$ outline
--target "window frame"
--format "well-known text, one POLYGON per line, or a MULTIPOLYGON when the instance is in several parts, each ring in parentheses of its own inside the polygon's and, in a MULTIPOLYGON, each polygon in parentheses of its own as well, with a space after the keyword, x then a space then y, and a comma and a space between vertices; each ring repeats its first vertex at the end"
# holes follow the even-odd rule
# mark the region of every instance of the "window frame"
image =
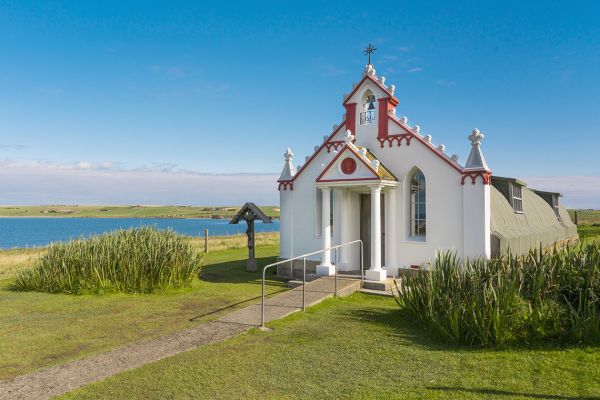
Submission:
POLYGON ((412 241, 425 241, 427 236, 427 209, 426 180, 425 176, 421 170, 417 168, 410 176, 408 191, 408 214, 408 238, 412 241), (415 190, 414 182, 417 178, 417 189, 415 190), (422 192, 421 196, 418 195, 422 192))
POLYGON ((523 194, 522 187, 519 185, 513 182, 511 185, 511 204, 515 213, 523 214, 524 213, 523 204, 523 194))

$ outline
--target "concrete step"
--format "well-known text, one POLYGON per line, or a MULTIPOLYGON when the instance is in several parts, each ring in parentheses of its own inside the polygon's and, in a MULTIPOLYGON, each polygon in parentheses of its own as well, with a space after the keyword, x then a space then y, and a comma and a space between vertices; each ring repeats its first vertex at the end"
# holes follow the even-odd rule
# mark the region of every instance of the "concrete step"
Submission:
POLYGON ((382 291, 390 291, 391 287, 394 285, 393 282, 393 278, 388 278, 384 281, 378 281, 364 280, 363 283, 363 288, 366 289, 382 291))
POLYGON ((394 297, 394 293, 391 291, 384 291, 368 289, 367 289, 364 288, 357 291, 359 292, 373 295, 389 297, 394 297))
MULTIPOLYGON (((352 274, 340 273, 338 276, 338 280, 344 279, 346 280, 350 279, 360 281, 360 273, 356 274, 352 274)), ((303 283, 301 279, 293 279, 289 280, 287 284, 288 288, 294 288, 302 286, 302 282, 303 283)), ((306 282, 308 283, 316 280, 325 276, 314 274, 306 274, 306 282)), ((334 276, 328 276, 327 278, 331 279, 335 279, 334 276)))

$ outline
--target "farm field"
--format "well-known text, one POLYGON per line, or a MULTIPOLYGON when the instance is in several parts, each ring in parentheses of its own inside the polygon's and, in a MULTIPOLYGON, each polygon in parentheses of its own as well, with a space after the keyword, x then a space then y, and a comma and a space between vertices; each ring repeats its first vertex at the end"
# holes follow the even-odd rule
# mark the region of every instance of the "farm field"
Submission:
POLYGON ((580 347, 562 348, 551 344, 498 350, 473 349, 444 344, 403 316, 393 299, 357 293, 348 298, 333 299, 282 320, 271 323, 272 332, 252 331, 220 343, 207 346, 129 371, 65 395, 69 399, 95 399, 120 398, 124 399, 251 398, 293 399, 350 398, 390 399, 405 398, 450 399, 517 399, 540 398, 563 399, 572 398, 597 399, 600 394, 600 349, 580 347))
POLYGON ((578 225, 587 225, 600 224, 600 210, 585 209, 583 210, 579 209, 577 210, 573 209, 569 209, 568 211, 574 223, 575 221, 575 211, 577 211, 577 215, 578 225))
MULTIPOLYGON (((250 273, 245 271, 247 251, 244 237, 212 238, 213 250, 206 257, 206 265, 201 274, 201 278, 194 281, 192 287, 155 294, 133 295, 119 294, 79 296, 30 292, 18 292, 11 290, 12 279, 18 271, 30 266, 44 250, 20 250, 0 251, 0 365, 0 381, 42 368, 64 363, 71 360, 106 351, 129 343, 152 338, 191 327, 260 300, 261 286, 259 273, 250 273)), ((257 234, 259 266, 273 261, 278 253, 278 234, 257 234)), ((268 293, 285 290, 285 283, 269 278, 268 293)), ((201 246, 204 242, 194 241, 195 245, 201 246)))
MULTIPOLYGON (((112 206, 50 205, 44 206, 0 206, 0 217, 77 217, 100 218, 226 218, 234 216, 241 206, 220 207, 210 206, 154 206, 134 205, 112 206)), ((259 206, 268 216, 275 217, 279 217, 279 208, 274 206, 259 206)))

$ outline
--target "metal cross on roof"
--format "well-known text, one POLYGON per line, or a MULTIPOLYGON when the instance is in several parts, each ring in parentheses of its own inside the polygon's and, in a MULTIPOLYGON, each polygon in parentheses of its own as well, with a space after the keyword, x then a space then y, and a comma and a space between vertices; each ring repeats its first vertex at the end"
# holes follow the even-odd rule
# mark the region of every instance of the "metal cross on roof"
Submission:
POLYGON ((368 63, 370 66, 371 62, 371 54, 372 54, 377 50, 373 45, 369 43, 367 48, 364 49, 363 53, 367 55, 368 55, 368 63))

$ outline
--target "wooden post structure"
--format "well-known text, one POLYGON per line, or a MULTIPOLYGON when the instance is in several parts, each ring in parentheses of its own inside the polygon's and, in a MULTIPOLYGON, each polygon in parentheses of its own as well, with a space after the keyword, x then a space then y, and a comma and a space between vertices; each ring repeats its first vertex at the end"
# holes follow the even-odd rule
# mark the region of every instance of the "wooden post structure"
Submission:
POLYGON ((574 213, 575 219, 574 217, 575 221, 574 222, 577 227, 578 225, 578 212, 579 211, 575 210, 575 215, 574 213))
POLYGON ((247 225, 246 234, 248 238, 248 250, 247 271, 254 272, 258 271, 255 257, 255 246, 254 223, 255 220, 259 219, 266 223, 272 223, 272 219, 264 214, 254 203, 246 203, 238 212, 230 222, 230 224, 237 224, 241 221, 245 221, 247 225))
POLYGON ((204 251, 207 255, 209 252, 208 235, 208 229, 205 229, 204 237, 205 239, 204 247, 204 251))

